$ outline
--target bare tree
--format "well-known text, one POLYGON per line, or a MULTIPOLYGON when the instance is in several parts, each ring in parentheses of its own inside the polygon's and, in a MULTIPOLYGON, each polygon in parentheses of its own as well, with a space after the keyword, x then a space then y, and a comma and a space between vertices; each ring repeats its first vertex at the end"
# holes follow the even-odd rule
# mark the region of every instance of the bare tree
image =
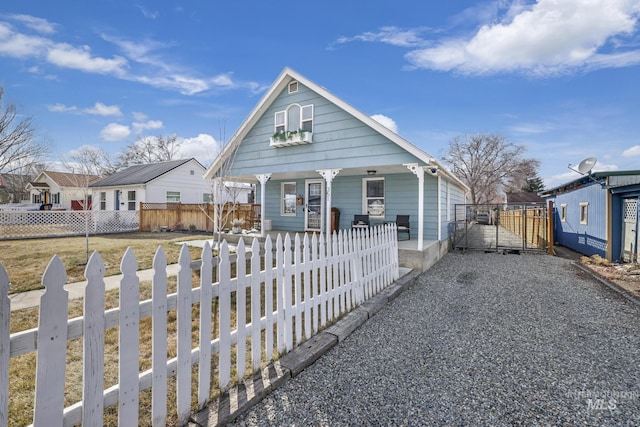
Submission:
POLYGON ((90 145, 84 145, 79 148, 71 151, 70 156, 71 161, 66 164, 67 169, 71 168, 80 170, 83 173, 102 177, 110 175, 117 171, 117 167, 107 152, 101 148, 90 145))
POLYGON ((46 167, 44 163, 35 163, 29 159, 25 161, 17 161, 13 163, 13 173, 2 174, 2 188, 4 195, 4 202, 18 203, 29 199, 29 193, 26 189, 27 185, 37 176, 40 171, 45 170, 46 167))
POLYGON ((154 137, 139 137, 138 140, 126 147, 118 158, 118 168, 123 168, 137 164, 146 164, 164 161, 174 160, 178 153, 181 143, 176 135, 165 136, 159 135, 154 137))
POLYGON ((3 104, 2 99, 4 92, 2 87, 0 87, 0 171, 4 173, 14 173, 32 163, 38 163, 48 152, 48 146, 44 143, 37 140, 30 116, 19 116, 13 104, 3 104))
POLYGON ((96 171, 97 167, 95 163, 96 157, 96 150, 85 146, 71 154, 69 161, 62 162, 65 167, 71 174, 69 174, 69 180, 72 181, 73 186, 79 188, 81 199, 76 200, 82 208, 85 225, 86 258, 85 262, 88 262, 89 256, 89 221, 92 208, 92 191, 89 185, 98 179, 100 175, 96 171))
POLYGON ((469 187, 471 194, 471 203, 476 204, 490 203, 496 200, 509 186, 510 181, 516 182, 531 173, 536 171, 539 165, 539 160, 522 158, 527 149, 520 145, 515 145, 502 136, 493 134, 491 135, 465 135, 454 138, 450 143, 447 151, 443 157, 444 161, 448 163, 453 172, 469 187))

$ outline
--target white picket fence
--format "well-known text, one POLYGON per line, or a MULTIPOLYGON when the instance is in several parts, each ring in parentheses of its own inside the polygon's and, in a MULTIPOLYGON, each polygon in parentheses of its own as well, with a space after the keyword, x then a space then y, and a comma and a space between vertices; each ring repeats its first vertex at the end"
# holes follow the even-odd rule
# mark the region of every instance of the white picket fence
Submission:
POLYGON ((84 235, 87 231, 91 234, 99 234, 138 231, 139 225, 139 213, 135 211, 75 211, 0 211, 0 239, 15 239, 39 237, 50 237, 84 235))
POLYGON ((99 254, 95 251, 86 267, 87 284, 84 297, 84 316, 68 320, 68 292, 63 288, 67 274, 58 255, 52 258, 43 276, 44 293, 41 297, 38 328, 10 334, 9 277, 0 264, 0 427, 13 424, 8 418, 10 358, 36 351, 37 355, 33 426, 103 425, 104 408, 118 405, 118 424, 122 426, 138 425, 139 393, 151 387, 152 403, 151 426, 165 426, 167 417, 167 379, 176 375, 176 405, 179 425, 187 423, 191 410, 191 397, 197 393, 198 408, 204 408, 211 395, 211 360, 217 357, 218 382, 221 393, 229 388, 233 379, 245 377, 248 356, 253 371, 270 362, 275 354, 288 352, 343 314, 351 310, 396 280, 399 276, 397 239, 395 225, 385 225, 366 231, 341 231, 325 240, 323 235, 304 236, 303 240, 296 234, 293 244, 288 233, 283 240, 279 234, 274 249, 271 238, 267 237, 261 257, 259 241, 254 239, 249 249, 240 240, 236 252, 238 260, 250 259, 248 272, 244 262, 236 262, 236 275, 232 278, 229 246, 223 241, 217 260, 218 282, 212 283, 212 250, 208 244, 203 248, 199 287, 192 287, 189 250, 184 245, 180 254, 176 293, 167 295, 166 256, 159 246, 153 261, 152 299, 140 302, 136 260, 131 248, 126 251, 121 263, 120 304, 118 308, 105 311, 104 264, 99 254), (82 401, 64 407, 66 350, 67 340, 83 337, 83 380, 82 401), (104 390, 104 330, 119 326, 119 384, 104 390), (139 322, 151 316, 152 340, 151 369, 139 372, 139 322), (176 310, 176 357, 168 360, 167 312, 176 310), (200 306, 199 339, 194 348, 192 341, 192 305, 200 306), (192 390, 192 365, 198 365, 197 390, 192 390), (212 315, 218 319, 218 337, 212 337, 212 315), (232 378, 232 353, 235 349, 236 373, 232 378), (217 299, 218 313, 212 313, 212 302, 217 299), (235 322, 232 315, 232 303, 236 303, 235 322))

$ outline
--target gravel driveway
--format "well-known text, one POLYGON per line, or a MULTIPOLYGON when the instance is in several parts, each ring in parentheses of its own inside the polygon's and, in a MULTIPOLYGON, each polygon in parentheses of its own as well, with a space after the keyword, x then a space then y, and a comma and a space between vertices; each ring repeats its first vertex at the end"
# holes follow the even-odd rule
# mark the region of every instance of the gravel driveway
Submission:
POLYGON ((502 255, 469 252, 465 254, 451 252, 419 278, 418 282, 307 369, 281 387, 235 421, 241 426, 437 425, 640 425, 640 306, 624 298, 573 266, 566 259, 544 255, 502 255))

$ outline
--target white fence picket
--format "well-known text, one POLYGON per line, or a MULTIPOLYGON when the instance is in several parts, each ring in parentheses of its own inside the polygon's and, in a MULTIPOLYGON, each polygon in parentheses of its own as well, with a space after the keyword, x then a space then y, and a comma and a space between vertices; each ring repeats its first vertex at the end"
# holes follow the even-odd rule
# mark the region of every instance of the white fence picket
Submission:
POLYGON ((219 249, 219 262, 218 266, 219 282, 219 341, 220 345, 219 354, 219 384, 221 391, 225 391, 229 388, 231 365, 231 291, 229 250, 227 242, 223 241, 219 249))
POLYGON ((295 316, 295 339, 296 345, 302 341, 302 294, 301 287, 302 289, 301 280, 302 269, 301 254, 301 247, 300 236, 296 233, 294 241, 293 258, 294 282, 295 286, 294 290, 295 306, 293 315, 295 316))
POLYGON ((191 392, 191 348, 192 306, 191 294, 192 286, 190 263, 190 253, 186 244, 183 244, 180 253, 178 263, 180 267, 177 277, 177 370, 176 391, 178 423, 182 426, 188 419, 190 414, 191 392))
POLYGON ((259 243, 257 238, 254 238, 251 248, 251 274, 250 278, 251 288, 251 336, 252 368, 255 372, 260 368, 262 351, 261 328, 261 309, 262 305, 261 294, 261 284, 262 280, 260 272, 261 272, 260 264, 261 260, 259 243))
POLYGON ((210 243, 206 241, 201 253, 202 264, 200 270, 201 283, 200 290, 200 308, 199 331, 199 346, 200 350, 198 366, 198 408, 202 410, 209 398, 210 390, 211 362, 212 306, 211 308, 213 282, 212 273, 212 251, 210 243))
POLYGON ((310 254, 309 241, 308 235, 306 233, 303 240, 302 259, 303 289, 304 295, 304 333, 305 339, 309 339, 311 336, 311 309, 312 305, 311 292, 311 268, 309 254, 310 254))
POLYGON ((277 321, 277 349, 279 353, 283 352, 287 346, 285 320, 284 288, 285 284, 284 261, 284 251, 282 239, 280 234, 278 234, 276 242, 276 279, 277 321))
POLYGON ((246 290, 247 286, 246 263, 246 252, 244 240, 240 239, 238 243, 236 251, 237 255, 236 270, 237 281, 236 300, 236 368, 238 378, 243 378, 246 365, 246 290))
POLYGON ((9 382, 10 339, 10 308, 11 304, 8 295, 10 283, 8 275, 4 267, 0 264, 0 427, 8 427, 8 421, 9 382))
POLYGON ((267 236, 264 247, 265 255, 264 259, 265 271, 264 277, 265 295, 265 336, 266 358, 267 360, 271 360, 273 356, 274 342, 273 338, 274 330, 273 326, 274 322, 273 289, 273 263, 272 242, 270 236, 267 236))
POLYGON ((123 275, 120 285, 119 362, 119 368, 118 423, 123 426, 138 418, 139 386, 138 382, 139 364, 139 280, 136 274, 137 268, 137 262, 132 249, 128 247, 121 263, 121 271, 123 275))
POLYGON ((34 426, 63 425, 65 368, 66 364, 68 293, 63 287, 66 282, 66 273, 62 260, 55 254, 46 268, 42 281, 45 291, 40 300, 37 346, 36 389, 34 412, 34 426))
POLYGON ((83 316, 84 314, 83 343, 83 397, 82 422, 86 425, 103 425, 103 417, 104 409, 103 404, 104 382, 104 334, 105 289, 104 276, 105 270, 104 263, 98 252, 93 252, 85 269, 85 276, 88 282, 85 290, 83 316))
POLYGON ((163 249, 160 245, 157 249, 153 259, 153 265, 154 272, 152 284, 152 368, 153 372, 152 387, 152 423, 153 427, 166 426, 167 410, 167 373, 165 368, 167 364, 168 335, 167 334, 167 293, 166 256, 163 249))
POLYGON ((291 240, 289 234, 286 234, 284 244, 284 269, 283 288, 282 292, 284 293, 284 319, 285 341, 285 349, 287 352, 293 349, 293 319, 292 296, 292 259, 291 240))
POLYGON ((228 390, 231 380, 231 357, 234 344, 237 365, 235 379, 243 379, 246 368, 246 344, 251 343, 251 366, 254 371, 273 357, 273 351, 288 351, 299 345, 331 321, 358 305, 397 278, 397 241, 391 225, 367 230, 343 231, 327 236, 295 237, 294 243, 288 234, 277 238, 274 258, 271 238, 265 241, 263 259, 257 238, 252 241, 249 275, 246 269, 247 249, 242 239, 237 247, 236 278, 231 279, 231 262, 228 244, 223 241, 219 249, 217 283, 212 283, 212 251, 208 244, 203 248, 199 288, 192 288, 189 250, 184 245, 180 252, 177 292, 167 296, 166 257, 161 247, 157 249, 153 262, 152 299, 141 302, 136 260, 132 250, 128 248, 121 261, 120 307, 104 311, 104 266, 98 253, 93 254, 85 272, 88 282, 85 292, 84 317, 68 320, 68 296, 63 287, 67 277, 59 257, 52 258, 43 278, 46 291, 42 297, 39 328, 10 335, 10 301, 7 297, 9 282, 6 272, 0 265, 0 379, 0 427, 8 426, 8 359, 37 349, 34 425, 102 425, 104 409, 117 404, 119 425, 135 425, 138 421, 139 392, 152 387, 152 426, 166 425, 167 416, 167 379, 176 375, 176 408, 179 424, 187 423, 191 407, 191 369, 198 364, 198 407, 202 408, 209 399, 212 353, 218 356, 219 392, 228 390), (67 340, 83 336, 83 401, 64 408, 64 382, 67 340), (104 335, 106 328, 119 327, 119 383, 104 390, 104 335), (139 373, 139 323, 145 317, 152 317, 152 367, 139 373), (168 311, 177 311, 177 356, 167 361, 168 311), (194 304, 200 304, 198 348, 192 348, 192 312, 194 304), (212 337, 212 301, 217 298, 218 335, 212 337), (236 321, 232 324, 231 306, 235 301, 236 321), (248 293, 252 307, 246 308, 248 293), (245 315, 250 312, 250 323, 245 315))

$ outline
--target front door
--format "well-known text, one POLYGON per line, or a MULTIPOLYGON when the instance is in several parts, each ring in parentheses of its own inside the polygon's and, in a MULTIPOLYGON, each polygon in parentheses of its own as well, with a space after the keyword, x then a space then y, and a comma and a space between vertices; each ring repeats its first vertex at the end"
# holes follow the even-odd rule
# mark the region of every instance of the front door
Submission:
POLYGON ((637 199, 627 198, 629 199, 623 199, 623 219, 622 242, 622 257, 625 262, 635 262, 638 253, 636 241, 637 215, 637 199))
POLYGON ((324 180, 320 179, 318 180, 306 180, 305 186, 306 190, 305 198, 306 202, 305 207, 305 231, 313 231, 322 232, 322 221, 324 209, 323 210, 324 200, 324 180))

